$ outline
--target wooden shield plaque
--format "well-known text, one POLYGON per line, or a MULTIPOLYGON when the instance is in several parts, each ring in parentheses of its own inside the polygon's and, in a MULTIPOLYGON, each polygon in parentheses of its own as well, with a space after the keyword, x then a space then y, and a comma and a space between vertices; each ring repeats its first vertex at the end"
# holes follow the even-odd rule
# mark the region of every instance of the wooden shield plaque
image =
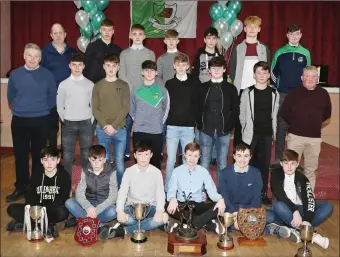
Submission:
POLYGON ((99 220, 100 219, 96 218, 95 219, 88 217, 84 218, 78 218, 77 221, 78 222, 75 233, 74 238, 76 242, 83 246, 88 246, 96 242, 98 238, 98 233, 97 235, 99 220))
POLYGON ((266 224, 266 212, 265 208, 261 207, 262 208, 240 208, 238 212, 237 218, 237 222, 241 233, 245 236, 247 240, 251 240, 254 241, 258 239, 262 234, 265 228, 266 224))

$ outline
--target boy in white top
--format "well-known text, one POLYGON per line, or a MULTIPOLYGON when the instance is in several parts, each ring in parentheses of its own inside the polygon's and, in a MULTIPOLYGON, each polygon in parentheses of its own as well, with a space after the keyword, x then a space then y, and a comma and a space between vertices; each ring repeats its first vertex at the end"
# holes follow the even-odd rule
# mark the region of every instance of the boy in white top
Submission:
POLYGON ((92 91, 94 86, 93 82, 83 76, 83 71, 85 67, 83 56, 79 54, 76 54, 71 57, 69 66, 71 70, 71 76, 60 83, 57 93, 57 110, 62 123, 62 132, 61 136, 63 148, 64 169, 72 176, 72 165, 74 160, 75 146, 77 137, 79 138, 80 150, 80 156, 84 170, 88 165, 89 148, 91 147, 93 139, 93 133, 92 124, 94 120, 92 113, 92 107, 91 103, 92 95, 92 91))
POLYGON ((118 223, 111 227, 106 226, 99 236, 103 239, 108 239, 118 237, 124 237, 125 234, 132 234, 138 227, 138 222, 130 214, 129 209, 131 204, 136 203, 146 203, 150 204, 150 210, 148 214, 141 222, 141 230, 148 231, 158 228, 168 222, 168 215, 164 212, 165 198, 163 179, 161 171, 149 163, 152 156, 152 143, 148 140, 141 140, 136 143, 134 147, 134 156, 137 160, 137 164, 127 168, 123 176, 122 183, 118 192, 117 207, 117 217, 118 223))

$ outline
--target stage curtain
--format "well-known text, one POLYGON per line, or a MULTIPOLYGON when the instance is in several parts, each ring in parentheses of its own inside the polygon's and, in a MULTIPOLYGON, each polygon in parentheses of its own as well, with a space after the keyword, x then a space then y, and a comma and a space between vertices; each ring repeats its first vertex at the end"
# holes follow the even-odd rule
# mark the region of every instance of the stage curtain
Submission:
MULTIPOLYGON (((322 64, 330 66, 328 83, 332 85, 340 85, 340 17, 339 13, 340 3, 335 1, 242 1, 243 6, 238 18, 243 22, 248 15, 256 15, 262 18, 262 26, 259 39, 270 48, 272 57, 276 50, 287 42, 286 35, 286 26, 291 23, 300 23, 303 27, 303 34, 301 44, 311 51, 312 64, 322 64)), ((57 22, 63 25, 67 33, 67 42, 75 48, 77 40, 80 35, 79 28, 74 19, 77 8, 72 1, 11 1, 11 54, 12 68, 23 65, 23 50, 26 43, 33 42, 41 46, 50 42, 50 29, 52 24, 57 22)), ((115 27, 115 43, 124 49, 129 46, 130 6, 129 1, 111 1, 105 12, 106 17, 114 21, 115 27)), ((197 39, 180 39, 179 50, 185 53, 189 56, 192 64, 197 48, 204 46, 203 37, 204 29, 212 24, 209 14, 209 9, 214 1, 198 1, 197 39)), ((153 50, 158 58, 166 49, 162 39, 146 39, 145 46, 153 50)), ((236 40, 235 45, 244 39, 244 32, 236 40)))

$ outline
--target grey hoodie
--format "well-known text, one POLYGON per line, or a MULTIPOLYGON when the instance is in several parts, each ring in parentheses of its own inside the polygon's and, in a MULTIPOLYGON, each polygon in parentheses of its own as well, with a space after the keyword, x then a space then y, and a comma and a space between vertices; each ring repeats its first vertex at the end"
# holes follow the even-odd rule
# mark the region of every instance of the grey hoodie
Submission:
MULTIPOLYGON (((254 128, 254 86, 250 86, 252 87, 247 88, 242 92, 240 106, 240 113, 239 117, 242 130, 242 139, 245 143, 250 145, 252 141, 254 128)), ((279 94, 275 88, 272 88, 272 123, 273 135, 276 135, 277 125, 277 115, 279 107, 279 94)))
POLYGON ((117 175, 115 170, 113 166, 109 163, 105 163, 103 171, 98 175, 95 174, 92 169, 91 164, 89 164, 88 168, 81 173, 81 178, 77 187, 76 192, 76 199, 81 206, 85 210, 93 205, 89 201, 96 201, 97 203, 96 209, 98 214, 105 210, 106 208, 115 204, 117 199, 118 194, 117 175))

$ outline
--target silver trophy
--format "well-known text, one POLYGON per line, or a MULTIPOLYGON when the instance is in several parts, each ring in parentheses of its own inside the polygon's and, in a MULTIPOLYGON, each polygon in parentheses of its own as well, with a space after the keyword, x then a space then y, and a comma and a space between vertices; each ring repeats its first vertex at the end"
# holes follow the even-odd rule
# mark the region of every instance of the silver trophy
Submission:
POLYGON ((311 241, 313 237, 314 229, 312 226, 308 225, 302 225, 300 228, 300 236, 301 240, 304 244, 303 246, 299 248, 295 256, 296 257, 312 257, 312 253, 310 249, 308 248, 307 244, 311 241))
POLYGON ((41 214, 42 206, 31 206, 29 211, 30 215, 30 216, 35 222, 35 228, 31 233, 31 238, 30 242, 39 242, 44 240, 42 231, 40 229, 38 225, 38 220, 41 218, 41 214))
POLYGON ((144 218, 148 216, 149 213, 151 208, 149 203, 138 203, 134 204, 131 204, 129 207, 129 211, 131 216, 138 221, 138 229, 135 231, 134 232, 131 238, 131 241, 135 243, 143 243, 147 241, 147 237, 145 235, 145 231, 141 229, 141 222, 144 218))
POLYGON ((219 241, 217 244, 218 248, 222 249, 223 250, 230 250, 234 248, 233 238, 229 235, 228 230, 228 229, 234 222, 235 215, 232 213, 224 213, 223 216, 223 224, 220 220, 219 216, 217 216, 218 222, 219 222, 223 225, 225 229, 225 233, 221 234, 219 240, 219 241))

